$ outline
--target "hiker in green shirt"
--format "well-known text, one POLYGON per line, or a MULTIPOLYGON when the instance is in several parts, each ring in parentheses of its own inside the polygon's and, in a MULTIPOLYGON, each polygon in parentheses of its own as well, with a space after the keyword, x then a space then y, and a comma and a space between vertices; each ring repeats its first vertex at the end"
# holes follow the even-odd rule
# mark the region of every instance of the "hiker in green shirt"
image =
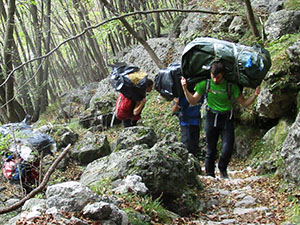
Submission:
POLYGON ((217 155, 217 144, 220 134, 222 139, 222 153, 218 163, 221 178, 228 178, 227 169, 229 163, 232 155, 234 142, 234 128, 231 97, 240 103, 243 107, 247 107, 253 103, 260 92, 260 87, 258 86, 252 96, 247 99, 244 98, 237 84, 232 84, 228 85, 228 82, 224 79, 225 67, 221 62, 217 61, 212 64, 210 69, 211 77, 209 81, 208 90, 206 84, 206 80, 197 83, 194 89, 195 93, 193 94, 188 91, 186 78, 182 77, 181 83, 186 97, 189 103, 193 105, 197 104, 202 95, 206 93, 206 88, 207 90, 207 112, 205 122, 206 141, 207 147, 205 165, 206 175, 209 176, 215 177, 215 159, 217 155))

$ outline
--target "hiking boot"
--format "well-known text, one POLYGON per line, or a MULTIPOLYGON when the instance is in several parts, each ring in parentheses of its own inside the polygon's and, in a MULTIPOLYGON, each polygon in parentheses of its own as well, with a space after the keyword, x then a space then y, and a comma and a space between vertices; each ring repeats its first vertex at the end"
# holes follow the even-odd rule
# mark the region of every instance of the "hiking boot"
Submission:
POLYGON ((206 173, 206 176, 209 176, 215 178, 215 175, 214 174, 206 173))
POLYGON ((221 171, 220 169, 220 177, 224 179, 229 179, 229 177, 226 170, 225 171, 221 171))

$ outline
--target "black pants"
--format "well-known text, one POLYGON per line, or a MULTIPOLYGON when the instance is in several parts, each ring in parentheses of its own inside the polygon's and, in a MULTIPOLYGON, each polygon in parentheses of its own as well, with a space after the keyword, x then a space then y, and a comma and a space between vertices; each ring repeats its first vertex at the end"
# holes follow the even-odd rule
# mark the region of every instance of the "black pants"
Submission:
POLYGON ((200 126, 198 125, 193 125, 189 126, 181 126, 181 142, 184 143, 188 151, 196 156, 196 155, 199 151, 199 142, 200 130, 200 126))
POLYGON ((218 163, 218 167, 220 171, 226 171, 232 155, 234 143, 234 129, 233 118, 230 119, 230 114, 218 114, 208 111, 206 117, 205 132, 206 130, 206 140, 207 148, 206 159, 205 163, 206 175, 215 176, 215 161, 217 154, 217 144, 220 134, 222 141, 222 153, 218 163))
POLYGON ((127 119, 129 120, 123 120, 122 123, 124 127, 130 127, 138 125, 137 124, 137 120, 127 119))

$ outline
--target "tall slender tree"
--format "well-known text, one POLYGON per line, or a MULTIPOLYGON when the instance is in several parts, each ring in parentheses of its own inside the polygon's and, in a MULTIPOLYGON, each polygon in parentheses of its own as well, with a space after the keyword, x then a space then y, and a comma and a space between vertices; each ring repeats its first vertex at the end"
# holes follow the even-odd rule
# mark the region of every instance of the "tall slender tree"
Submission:
POLYGON ((256 25, 256 23, 253 11, 250 0, 244 0, 245 2, 247 14, 249 24, 251 28, 252 32, 255 37, 260 37, 260 35, 256 25))
POLYGON ((18 107, 19 110, 17 114, 16 108, 15 105, 19 104, 16 100, 14 94, 14 75, 12 74, 11 73, 13 69, 13 64, 12 59, 14 42, 13 37, 14 28, 15 24, 14 21, 14 17, 16 9, 15 0, 9 0, 8 3, 7 17, 5 29, 5 35, 3 51, 4 66, 4 70, 3 70, 6 77, 5 91, 6 97, 5 101, 7 105, 7 118, 8 116, 10 122, 16 122, 22 120, 25 114, 25 113, 22 107, 18 107))

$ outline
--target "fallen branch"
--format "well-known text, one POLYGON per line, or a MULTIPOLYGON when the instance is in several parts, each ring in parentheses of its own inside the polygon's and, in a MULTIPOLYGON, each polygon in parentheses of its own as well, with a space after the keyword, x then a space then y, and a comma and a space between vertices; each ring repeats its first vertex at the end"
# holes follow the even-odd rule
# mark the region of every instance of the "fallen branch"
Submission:
POLYGON ((67 152, 69 151, 71 144, 69 144, 58 157, 52 164, 49 168, 44 177, 42 181, 38 187, 31 191, 31 192, 18 202, 6 208, 0 208, 0 214, 3 214, 14 210, 22 206, 25 202, 31 198, 32 198, 37 194, 43 190, 48 182, 50 177, 54 171, 59 162, 63 159, 67 152))

